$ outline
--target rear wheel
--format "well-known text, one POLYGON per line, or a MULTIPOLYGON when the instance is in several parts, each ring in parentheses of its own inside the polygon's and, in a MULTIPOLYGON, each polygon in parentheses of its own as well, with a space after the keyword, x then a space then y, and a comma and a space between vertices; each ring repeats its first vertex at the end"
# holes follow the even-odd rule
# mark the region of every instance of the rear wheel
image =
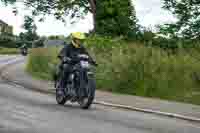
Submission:
POLYGON ((79 102, 80 105, 82 109, 88 109, 91 105, 92 104, 95 97, 96 84, 94 79, 90 78, 88 81, 88 84, 86 88, 87 95, 88 96, 84 98, 80 101, 79 102))

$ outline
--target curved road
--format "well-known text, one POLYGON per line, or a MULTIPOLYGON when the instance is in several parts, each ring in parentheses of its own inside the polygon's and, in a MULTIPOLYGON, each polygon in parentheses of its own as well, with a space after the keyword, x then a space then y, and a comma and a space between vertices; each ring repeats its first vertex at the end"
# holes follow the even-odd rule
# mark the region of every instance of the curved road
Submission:
MULTIPOLYGON (((192 123, 176 119, 172 119, 155 115, 125 110, 121 110, 117 109, 94 105, 90 110, 82 110, 76 105, 67 104, 64 106, 60 106, 56 104, 54 95, 49 95, 43 94, 29 90, 29 89, 14 85, 6 81, 0 80, 0 133, 56 133, 60 132, 73 133, 134 133, 200 133, 200 123, 192 123)), ((2 63, 1 61, 2 57, 0 57, 0 62, 2 67, 2 63)))

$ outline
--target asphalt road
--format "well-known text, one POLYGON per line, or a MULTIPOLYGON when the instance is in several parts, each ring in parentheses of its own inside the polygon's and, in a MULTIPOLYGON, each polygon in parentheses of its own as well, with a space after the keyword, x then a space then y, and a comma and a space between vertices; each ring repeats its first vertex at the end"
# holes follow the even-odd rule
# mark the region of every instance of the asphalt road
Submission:
MULTIPOLYGON (((80 132, 83 133, 200 133, 200 123, 191 123, 186 121, 165 117, 137 112, 106 107, 94 105, 92 107, 90 110, 84 110, 80 109, 78 105, 67 104, 64 106, 57 105, 55 99, 53 95, 42 94, 38 92, 31 91, 30 89, 21 87, 2 80, 0 80, 0 133, 59 133, 57 132, 76 133, 80 132)), ((2 57, 0 57, 1 66, 3 65, 1 61, 2 57)))

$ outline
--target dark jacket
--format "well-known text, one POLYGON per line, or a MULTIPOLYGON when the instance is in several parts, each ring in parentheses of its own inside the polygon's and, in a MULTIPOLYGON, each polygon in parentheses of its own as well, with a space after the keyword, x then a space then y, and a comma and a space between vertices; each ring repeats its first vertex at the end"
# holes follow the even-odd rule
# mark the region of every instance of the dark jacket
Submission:
POLYGON ((58 56, 58 58, 62 59, 64 57, 68 57, 72 59, 78 54, 86 54, 93 60, 89 55, 85 48, 81 45, 81 47, 80 48, 76 48, 72 45, 74 44, 69 43, 71 44, 65 44, 64 48, 61 50, 58 56))

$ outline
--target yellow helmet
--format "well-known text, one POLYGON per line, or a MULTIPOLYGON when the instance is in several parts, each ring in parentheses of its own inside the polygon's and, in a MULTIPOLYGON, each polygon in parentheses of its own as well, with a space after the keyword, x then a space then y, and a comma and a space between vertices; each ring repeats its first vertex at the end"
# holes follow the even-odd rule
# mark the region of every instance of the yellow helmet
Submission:
POLYGON ((72 43, 75 48, 80 48, 81 46, 82 41, 86 39, 86 37, 84 33, 79 32, 75 32, 71 34, 72 42, 72 43))
POLYGON ((86 37, 84 33, 79 32, 75 32, 71 34, 71 37, 77 39, 82 40, 86 39, 86 37))

